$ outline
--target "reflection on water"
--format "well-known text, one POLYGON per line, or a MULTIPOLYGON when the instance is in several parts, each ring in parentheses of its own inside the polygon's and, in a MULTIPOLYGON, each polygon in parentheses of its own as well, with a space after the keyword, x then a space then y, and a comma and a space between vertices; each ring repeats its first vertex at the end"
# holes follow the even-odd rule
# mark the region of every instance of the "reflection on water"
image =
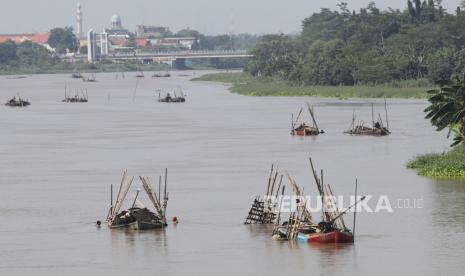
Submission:
MULTIPOLYGON (((465 266, 461 260, 465 242, 464 230, 465 185, 460 181, 439 181, 417 176, 414 171, 405 169, 406 160, 419 153, 446 150, 448 146, 444 133, 438 133, 423 119, 426 102, 421 100, 389 100, 390 123, 393 133, 390 137, 357 137, 341 134, 349 126, 354 109, 359 119, 371 121, 371 101, 286 97, 278 98, 246 97, 229 93, 223 84, 190 82, 177 71, 172 78, 147 78, 138 81, 137 94, 135 73, 115 80, 115 74, 98 74, 96 84, 72 80, 68 75, 41 75, 19 80, 0 77, 1 98, 9 99, 19 92, 33 104, 25 109, 0 108, 0 215, 3 222, 0 226, 0 275, 187 275, 293 275, 297 274, 352 275, 417 275, 461 274, 465 266), (361 193, 375 196, 388 195, 394 208, 394 213, 362 214, 357 216, 357 237, 354 245, 317 245, 273 241, 271 237, 272 226, 242 225, 253 197, 262 193, 271 163, 286 169, 310 195, 318 194, 307 162, 310 154, 318 167, 325 169, 325 178, 337 195, 352 195, 356 176, 361 193), (95 221, 104 219, 109 206, 109 185, 119 183, 122 170, 127 168, 131 176, 147 175, 155 180, 165 166, 170 169, 168 217, 180 217, 178 226, 170 225, 164 230, 144 232, 111 231, 104 225, 98 230, 95 221), (290 136, 290 114, 303 105, 309 100, 315 109, 319 125, 327 133, 308 139, 290 136), (172 90, 181 85, 188 96, 186 104, 158 104, 156 89, 172 90), (70 87, 81 87, 89 92, 89 104, 61 103, 65 83, 70 87), (396 208, 397 199, 423 199, 424 207, 420 209, 396 208)), ((375 107, 383 111, 383 100, 375 100, 375 107)), ((141 196, 141 201, 148 205, 149 200, 141 196)), ((135 183, 131 195, 141 184, 135 183)))

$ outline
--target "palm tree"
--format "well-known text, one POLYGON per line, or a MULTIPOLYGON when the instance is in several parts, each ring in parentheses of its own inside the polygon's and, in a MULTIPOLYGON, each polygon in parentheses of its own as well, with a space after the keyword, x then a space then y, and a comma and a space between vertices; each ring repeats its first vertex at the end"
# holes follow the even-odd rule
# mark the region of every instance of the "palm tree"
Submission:
POLYGON ((455 134, 454 143, 450 146, 455 146, 461 143, 465 143, 465 74, 461 79, 458 75, 450 80, 443 80, 436 82, 440 87, 440 89, 431 90, 427 92, 430 96, 429 101, 432 104, 424 110, 427 114, 425 119, 430 119, 432 125, 436 126, 438 131, 440 131, 447 127, 450 129, 448 136, 453 130, 455 134))

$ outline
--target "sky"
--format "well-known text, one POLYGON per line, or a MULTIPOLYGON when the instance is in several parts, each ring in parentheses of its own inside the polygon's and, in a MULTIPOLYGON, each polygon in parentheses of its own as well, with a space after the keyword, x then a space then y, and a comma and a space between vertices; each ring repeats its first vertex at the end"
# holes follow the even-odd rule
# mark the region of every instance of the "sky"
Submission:
MULTIPOLYGON (((111 15, 116 14, 121 16, 124 28, 134 31, 139 24, 162 26, 166 26, 175 32, 181 29, 188 28, 197 30, 205 34, 248 33, 255 34, 278 33, 298 33, 301 29, 302 20, 323 8, 337 8, 336 5, 340 0, 195 0, 93 0, 80 0, 82 7, 84 21, 83 26, 85 31, 93 27, 97 32, 109 26, 111 15)), ((75 26, 76 0, 0 0, 0 33, 23 33, 47 31, 54 27, 75 26)), ((403 10, 406 6, 406 0, 374 1, 379 9, 390 7, 403 10)), ((348 3, 351 10, 359 10, 373 0, 343 0, 348 3)), ((443 6, 450 11, 455 10, 461 0, 443 0, 443 6)))

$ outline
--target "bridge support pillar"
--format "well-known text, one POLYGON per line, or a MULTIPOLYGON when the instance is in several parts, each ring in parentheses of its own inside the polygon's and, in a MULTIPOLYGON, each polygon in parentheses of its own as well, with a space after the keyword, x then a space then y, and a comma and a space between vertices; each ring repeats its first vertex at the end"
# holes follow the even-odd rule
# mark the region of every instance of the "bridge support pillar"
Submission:
POLYGON ((186 59, 182 58, 177 58, 179 59, 174 60, 172 64, 173 64, 174 69, 181 70, 186 69, 186 59))
POLYGON ((210 58, 210 65, 214 68, 219 68, 220 63, 220 59, 215 57, 216 58, 210 58))

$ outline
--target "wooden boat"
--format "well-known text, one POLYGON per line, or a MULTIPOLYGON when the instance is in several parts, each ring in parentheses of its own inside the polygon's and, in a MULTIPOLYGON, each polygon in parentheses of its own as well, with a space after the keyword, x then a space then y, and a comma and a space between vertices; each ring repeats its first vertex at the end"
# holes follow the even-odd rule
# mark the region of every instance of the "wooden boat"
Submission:
POLYGON ((144 78, 145 76, 143 72, 144 71, 139 71, 141 72, 137 74, 136 77, 137 78, 144 78))
POLYGON ((84 77, 80 74, 82 73, 77 72, 73 72, 71 76, 71 78, 77 79, 81 79, 84 77))
POLYGON ((18 98, 14 97, 12 99, 8 100, 5 104, 6 106, 15 107, 25 107, 30 105, 30 102, 19 97, 18 98))
POLYGON ((161 95, 159 91, 158 101, 164 103, 182 103, 186 102, 186 98, 181 89, 181 96, 178 97, 174 91, 174 97, 169 94, 171 93, 167 93, 165 97, 161 97, 161 95))
POLYGON ((313 110, 307 102, 307 107, 313 122, 313 125, 310 125, 304 122, 300 123, 299 126, 296 127, 302 114, 303 108, 301 108, 295 121, 294 120, 294 115, 292 112, 291 123, 291 135, 302 136, 314 136, 325 133, 324 132, 324 131, 319 129, 318 125, 315 118, 313 110))
MULTIPOLYGON (((354 212, 354 221, 353 230, 348 229, 344 222, 343 217, 348 211, 357 206, 357 204, 365 199, 364 196, 342 212, 339 212, 335 198, 329 185, 323 183, 323 174, 319 179, 310 158, 311 167, 315 178, 316 184, 322 200, 322 221, 317 224, 314 223, 310 214, 306 207, 307 205, 305 198, 302 196, 301 189, 289 175, 287 175, 292 188, 296 197, 296 204, 297 208, 295 212, 290 213, 289 219, 282 224, 279 224, 281 213, 278 214, 277 222, 273 231, 273 238, 277 240, 295 240, 308 243, 354 243, 355 219, 356 212, 354 212)), ((357 181, 355 194, 357 195, 357 181)))
POLYGON ((310 234, 298 233, 297 236, 297 240, 302 242, 311 243, 353 243, 354 241, 354 237, 350 231, 342 231, 338 229, 330 232, 325 232, 327 233, 322 232, 310 234))
MULTIPOLYGON (((148 230, 165 228, 167 226, 166 217, 166 210, 168 198, 168 194, 166 190, 167 184, 167 169, 165 172, 165 188, 163 202, 153 190, 147 177, 139 177, 148 196, 155 208, 155 213, 144 206, 137 200, 140 190, 137 191, 135 198, 131 207, 127 210, 120 211, 124 200, 134 179, 133 177, 128 181, 126 177, 127 171, 124 172, 117 198, 115 203, 113 205, 113 189, 111 185, 111 205, 107 219, 108 226, 112 229, 148 230)), ((161 175, 160 177, 159 190, 161 190, 161 175)))
POLYGON ((92 75, 86 78, 82 77, 84 78, 82 78, 83 82, 95 82, 97 81, 96 78, 95 74, 92 74, 92 75))
POLYGON ((374 115, 374 106, 372 102, 372 127, 365 126, 363 122, 356 124, 355 112, 353 113, 353 117, 352 121, 351 126, 348 131, 343 132, 346 134, 364 136, 386 136, 390 134, 388 116, 386 98, 385 101, 385 116, 386 126, 385 126, 380 114, 378 114, 378 118, 375 122, 374 115))
POLYGON ((152 74, 152 77, 157 78, 171 77, 171 74, 167 72, 164 74, 155 73, 153 76, 152 74))
POLYGON ((77 91, 76 92, 74 96, 69 96, 67 93, 67 87, 65 87, 65 97, 62 101, 62 102, 71 103, 87 103, 88 101, 88 99, 87 90, 85 94, 84 93, 81 89, 81 97, 77 91))

